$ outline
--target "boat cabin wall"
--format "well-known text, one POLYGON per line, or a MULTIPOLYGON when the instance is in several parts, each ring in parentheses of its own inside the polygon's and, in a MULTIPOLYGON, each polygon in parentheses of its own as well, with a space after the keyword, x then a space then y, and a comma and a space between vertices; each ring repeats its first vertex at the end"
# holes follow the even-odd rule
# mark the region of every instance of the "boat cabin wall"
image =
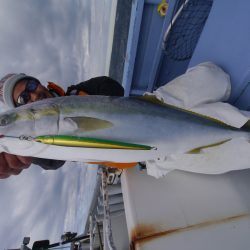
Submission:
POLYGON ((174 78, 185 72, 187 68, 192 67, 203 62, 210 61, 221 67, 230 75, 232 87, 231 95, 229 101, 232 104, 244 110, 250 110, 250 34, 248 31, 250 19, 249 11, 250 7, 250 1, 241 1, 236 3, 232 0, 225 1, 215 0, 202 0, 198 1, 194 0, 184 1, 173 0, 169 1, 169 5, 166 16, 160 16, 157 10, 159 1, 149 0, 136 0, 132 2, 130 22, 126 49, 122 82, 125 89, 125 95, 140 95, 147 91, 152 91, 158 87, 165 84, 174 78))
POLYGON ((174 0, 168 1, 168 8, 165 16, 161 16, 157 10, 160 1, 152 0, 138 0, 132 2, 130 22, 125 59, 122 83, 125 89, 125 95, 141 95, 147 91, 151 92, 160 86, 165 84, 174 78, 185 72, 188 67, 191 58, 210 11, 213 0, 207 0, 193 1, 174 0), (188 25, 188 23, 195 23, 196 25, 188 25))
POLYGON ((242 1, 236 2, 232 0, 223 1, 215 0, 205 26, 191 60, 189 66, 191 67, 205 61, 210 61, 215 63, 221 67, 230 75, 232 87, 231 95, 229 102, 241 109, 249 110, 250 106, 250 45, 250 33, 248 32, 249 28, 250 17, 249 13, 250 9, 250 1, 242 1))

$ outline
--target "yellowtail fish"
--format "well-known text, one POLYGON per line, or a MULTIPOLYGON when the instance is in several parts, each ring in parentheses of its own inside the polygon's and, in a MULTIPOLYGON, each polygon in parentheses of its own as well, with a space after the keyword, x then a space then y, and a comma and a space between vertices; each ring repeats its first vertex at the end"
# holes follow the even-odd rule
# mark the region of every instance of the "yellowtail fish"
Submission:
POLYGON ((43 158, 75 161, 98 162, 108 161, 113 162, 134 162, 160 159, 174 155, 187 154, 202 154, 203 149, 216 148, 228 143, 233 144, 234 140, 241 138, 249 146, 249 129, 237 129, 215 121, 205 117, 201 117, 172 107, 154 103, 144 98, 92 96, 68 96, 48 99, 25 105, 0 114, 0 134, 5 135, 0 140, 0 151, 26 156, 31 156, 43 158), (65 138, 71 139, 77 137, 94 138, 103 143, 100 148, 93 148, 89 145, 75 147, 65 138), (44 135, 51 136, 55 139, 63 138, 63 145, 45 144, 28 138, 38 138, 44 142, 44 135), (114 141, 116 145, 133 145, 125 150, 121 148, 114 148, 110 150, 113 146, 109 141, 114 141))

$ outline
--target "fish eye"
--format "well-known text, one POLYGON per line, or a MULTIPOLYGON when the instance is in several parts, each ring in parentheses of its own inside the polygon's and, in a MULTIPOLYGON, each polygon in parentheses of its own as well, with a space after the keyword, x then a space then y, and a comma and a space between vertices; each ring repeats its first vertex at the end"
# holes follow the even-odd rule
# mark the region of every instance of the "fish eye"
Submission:
POLYGON ((8 125, 15 120, 16 116, 15 114, 10 114, 6 115, 0 116, 0 126, 6 126, 8 125))
POLYGON ((6 116, 1 117, 0 120, 0 126, 5 126, 9 124, 10 120, 8 117, 9 116, 4 115, 6 116))

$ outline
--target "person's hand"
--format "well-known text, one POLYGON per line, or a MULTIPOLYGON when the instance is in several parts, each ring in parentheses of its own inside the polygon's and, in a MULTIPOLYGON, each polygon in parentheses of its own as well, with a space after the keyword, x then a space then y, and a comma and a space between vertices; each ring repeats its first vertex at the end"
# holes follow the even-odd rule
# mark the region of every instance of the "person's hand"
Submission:
POLYGON ((9 153, 0 153, 0 179, 3 179, 8 177, 12 175, 16 175, 20 174, 22 170, 27 168, 31 165, 32 161, 32 158, 30 157, 26 157, 8 154, 9 153))

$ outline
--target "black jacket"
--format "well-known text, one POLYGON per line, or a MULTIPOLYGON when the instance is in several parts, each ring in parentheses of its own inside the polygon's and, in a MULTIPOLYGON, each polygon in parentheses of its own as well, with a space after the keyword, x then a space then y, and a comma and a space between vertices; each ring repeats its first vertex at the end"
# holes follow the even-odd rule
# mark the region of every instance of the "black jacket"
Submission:
MULTIPOLYGON (((67 90, 66 95, 78 95, 79 91, 83 91, 90 95, 95 95, 116 96, 123 96, 124 94, 124 90, 123 88, 118 82, 111 78, 104 76, 100 77, 92 78, 89 80, 84 82, 78 83, 80 84, 70 86, 67 90)), ((65 161, 55 160, 44 159, 38 158, 33 158, 32 164, 33 163, 37 165, 38 165, 44 169, 49 170, 54 170, 60 168, 63 164, 64 166, 65 161)))

